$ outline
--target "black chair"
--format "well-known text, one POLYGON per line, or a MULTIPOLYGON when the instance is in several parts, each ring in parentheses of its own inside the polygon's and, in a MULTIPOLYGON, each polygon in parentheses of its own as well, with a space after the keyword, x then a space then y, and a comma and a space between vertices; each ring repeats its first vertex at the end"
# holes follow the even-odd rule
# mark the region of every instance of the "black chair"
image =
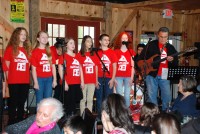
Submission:
POLYGON ((82 115, 83 120, 87 123, 86 124, 87 129, 86 127, 87 132, 86 130, 87 134, 98 134, 96 133, 95 132, 95 128, 96 120, 96 116, 93 115, 91 111, 87 108, 86 107, 82 115))

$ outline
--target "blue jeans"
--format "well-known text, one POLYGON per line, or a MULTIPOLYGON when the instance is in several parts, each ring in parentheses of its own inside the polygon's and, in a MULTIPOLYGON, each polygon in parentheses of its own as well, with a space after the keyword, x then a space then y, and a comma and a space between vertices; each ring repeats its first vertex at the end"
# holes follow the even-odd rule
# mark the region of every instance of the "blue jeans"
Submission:
POLYGON ((171 100, 170 82, 169 80, 161 79, 161 77, 160 76, 156 76, 155 78, 149 75, 147 75, 146 80, 147 89, 149 102, 151 102, 157 105, 158 104, 157 100, 158 92, 158 86, 161 92, 162 106, 162 110, 165 111, 167 109, 168 105, 171 100))
POLYGON ((130 93, 131 87, 129 83, 130 79, 130 77, 116 77, 117 84, 116 88, 116 92, 121 95, 124 96, 127 108, 128 107, 130 106, 130 93), (124 90, 123 88, 124 86, 124 90))
POLYGON ((97 109, 97 110, 99 117, 101 114, 101 110, 102 102, 109 94, 113 93, 113 88, 110 89, 108 83, 111 79, 109 78, 105 78, 105 80, 104 84, 105 82, 104 91, 103 90, 103 78, 100 78, 99 76, 98 81, 101 85, 100 84, 99 89, 95 89, 95 93, 97 101, 96 99, 97 109))
POLYGON ((43 98, 47 98, 52 97, 52 77, 42 78, 37 77, 39 88, 39 90, 36 89, 36 93, 35 91, 36 95, 36 104, 38 104, 43 98))

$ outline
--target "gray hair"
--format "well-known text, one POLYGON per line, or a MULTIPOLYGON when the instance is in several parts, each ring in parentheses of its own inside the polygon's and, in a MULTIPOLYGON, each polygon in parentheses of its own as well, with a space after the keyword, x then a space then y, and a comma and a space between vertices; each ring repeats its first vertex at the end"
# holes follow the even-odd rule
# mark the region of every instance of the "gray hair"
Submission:
POLYGON ((158 31, 158 33, 163 32, 165 32, 169 33, 169 29, 166 27, 161 27, 158 31))
POLYGON ((58 100, 54 98, 46 98, 42 100, 41 100, 39 104, 38 103, 37 111, 40 107, 45 106, 53 106, 55 108, 53 112, 52 113, 52 118, 51 116, 52 121, 58 121, 60 118, 61 120, 61 118, 64 114, 63 106, 61 102, 58 100))
POLYGON ((187 76, 183 76, 179 79, 182 80, 182 84, 183 92, 191 92, 196 88, 197 82, 195 78, 191 76, 185 75, 187 76))

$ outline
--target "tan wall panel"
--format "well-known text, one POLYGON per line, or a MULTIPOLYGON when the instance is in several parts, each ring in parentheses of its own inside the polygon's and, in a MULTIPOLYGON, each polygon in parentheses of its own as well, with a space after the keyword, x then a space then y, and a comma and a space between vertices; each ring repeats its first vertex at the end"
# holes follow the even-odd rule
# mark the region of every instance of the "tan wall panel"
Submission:
POLYGON ((85 4, 81 4, 66 2, 59 1, 47 0, 41 0, 40 3, 40 11, 42 12, 55 13, 71 15, 83 16, 98 17, 103 17, 103 6, 89 5, 85 4))

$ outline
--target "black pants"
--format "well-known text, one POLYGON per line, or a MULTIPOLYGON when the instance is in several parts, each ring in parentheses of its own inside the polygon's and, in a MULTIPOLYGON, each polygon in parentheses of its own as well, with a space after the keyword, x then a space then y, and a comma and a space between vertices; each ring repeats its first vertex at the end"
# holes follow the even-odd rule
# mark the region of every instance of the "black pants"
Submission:
POLYGON ((8 84, 9 89, 10 97, 8 100, 8 111, 9 119, 8 123, 9 125, 20 121, 23 120, 24 112, 24 105, 28 97, 29 88, 29 84, 8 84))
POLYGON ((80 108, 80 100, 81 100, 83 96, 80 86, 80 84, 72 84, 74 85, 69 85, 69 90, 64 92, 64 106, 67 117, 69 115, 76 114, 77 110, 76 111, 76 106, 77 104, 80 108))

